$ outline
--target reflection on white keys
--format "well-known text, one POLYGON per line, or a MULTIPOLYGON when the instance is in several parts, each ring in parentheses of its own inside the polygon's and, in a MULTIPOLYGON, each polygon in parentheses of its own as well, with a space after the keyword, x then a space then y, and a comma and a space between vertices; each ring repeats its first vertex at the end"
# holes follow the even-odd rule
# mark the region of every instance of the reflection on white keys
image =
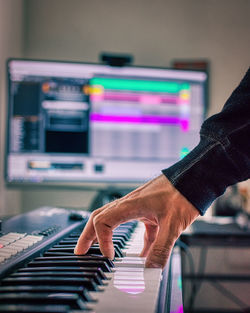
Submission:
POLYGON ((107 275, 110 279, 107 286, 103 286, 104 292, 96 293, 92 293, 93 298, 98 302, 88 306, 96 313, 102 313, 106 312, 113 313, 126 313, 130 312, 145 313, 154 313, 156 310, 162 274, 162 269, 154 269, 144 268, 145 262, 145 258, 138 257, 143 247, 144 224, 140 222, 132 236, 127 248, 123 250, 125 257, 115 261, 115 267, 113 273, 107 273, 107 275))

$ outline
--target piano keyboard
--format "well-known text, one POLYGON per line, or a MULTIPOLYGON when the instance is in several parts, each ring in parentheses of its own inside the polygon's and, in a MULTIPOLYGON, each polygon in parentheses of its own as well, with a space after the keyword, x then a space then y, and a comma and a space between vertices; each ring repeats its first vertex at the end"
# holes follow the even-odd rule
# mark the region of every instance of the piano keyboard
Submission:
POLYGON ((114 230, 113 238, 115 250, 115 259, 112 261, 102 256, 98 244, 93 245, 87 254, 82 256, 75 256, 73 252, 78 238, 86 222, 87 212, 73 213, 65 209, 49 208, 41 208, 6 221, 5 229, 10 232, 3 234, 0 238, 6 245, 0 248, 0 256, 2 249, 9 245, 18 244, 18 239, 9 243, 4 239, 13 237, 12 230, 24 235, 19 238, 33 238, 35 242, 11 255, 6 254, 0 265, 0 312, 64 313, 88 312, 93 313, 114 313, 141 312, 145 313, 168 312, 182 312, 182 301, 180 273, 180 255, 177 250, 172 253, 171 260, 162 273, 161 269, 144 269, 145 259, 138 256, 143 246, 144 225, 133 221, 121 225, 114 230), (58 226, 50 225, 57 221, 58 226), (44 231, 50 228, 54 231, 44 231))

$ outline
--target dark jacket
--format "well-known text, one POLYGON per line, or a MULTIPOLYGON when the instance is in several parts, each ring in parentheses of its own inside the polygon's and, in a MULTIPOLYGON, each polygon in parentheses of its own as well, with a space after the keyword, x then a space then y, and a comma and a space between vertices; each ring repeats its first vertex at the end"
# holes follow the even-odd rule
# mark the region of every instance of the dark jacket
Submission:
POLYGON ((162 171, 163 173, 171 182, 199 211, 202 216, 206 210, 217 197, 223 194, 227 187, 236 183, 250 178, 250 67, 240 84, 234 91, 225 104, 221 112, 207 119, 203 124, 200 131, 200 143, 184 158, 172 166, 162 171))

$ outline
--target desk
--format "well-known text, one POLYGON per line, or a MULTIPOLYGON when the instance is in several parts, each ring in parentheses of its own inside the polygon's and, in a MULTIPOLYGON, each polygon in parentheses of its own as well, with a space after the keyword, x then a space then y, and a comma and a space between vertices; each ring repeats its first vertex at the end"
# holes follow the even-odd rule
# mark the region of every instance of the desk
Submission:
MULTIPOLYGON (((244 312, 245 308, 250 308, 250 300, 242 300, 241 291, 247 288, 250 296, 250 268, 245 272, 239 271, 231 272, 225 272, 225 266, 222 262, 220 267, 218 267, 216 272, 209 272, 206 270, 207 254, 207 250, 217 248, 217 254, 227 249, 234 250, 236 254, 239 249, 250 249, 250 231, 243 230, 234 222, 232 218, 218 218, 214 217, 207 221, 203 220, 195 221, 189 229, 181 235, 180 239, 184 246, 193 249, 200 249, 200 255, 198 264, 191 266, 191 270, 187 271, 185 264, 197 261, 192 255, 187 257, 187 253, 182 253, 183 277, 183 282, 190 282, 191 286, 190 290, 184 289, 184 293, 190 291, 189 301, 183 301, 187 312, 203 312, 244 312), (196 297, 201 288, 205 283, 218 290, 221 295, 221 304, 223 304, 224 297, 230 299, 231 306, 227 308, 224 307, 220 308, 216 307, 210 308, 207 311, 203 308, 196 308, 195 303, 196 297), (230 291, 232 284, 243 287, 238 288, 239 293, 230 291)), ((216 257, 214 260, 216 264, 216 257)))

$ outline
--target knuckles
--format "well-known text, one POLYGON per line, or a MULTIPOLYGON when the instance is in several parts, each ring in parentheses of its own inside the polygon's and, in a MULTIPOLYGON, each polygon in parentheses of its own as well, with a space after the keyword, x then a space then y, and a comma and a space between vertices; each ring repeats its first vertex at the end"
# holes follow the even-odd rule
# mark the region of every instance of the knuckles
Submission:
POLYGON ((94 219, 98 214, 99 216, 100 210, 101 209, 98 209, 94 211, 91 213, 90 219, 91 217, 94 221, 94 219))
POLYGON ((151 260, 156 263, 165 264, 165 263, 171 252, 171 248, 163 246, 154 246, 151 252, 151 260))
POLYGON ((97 214, 93 219, 93 224, 95 229, 100 229, 98 230, 105 228, 105 229, 107 228, 107 224, 105 215, 101 214, 97 214))
POLYGON ((98 216, 100 215, 96 215, 93 217, 93 221, 94 227, 99 227, 102 223, 102 217, 98 216))

